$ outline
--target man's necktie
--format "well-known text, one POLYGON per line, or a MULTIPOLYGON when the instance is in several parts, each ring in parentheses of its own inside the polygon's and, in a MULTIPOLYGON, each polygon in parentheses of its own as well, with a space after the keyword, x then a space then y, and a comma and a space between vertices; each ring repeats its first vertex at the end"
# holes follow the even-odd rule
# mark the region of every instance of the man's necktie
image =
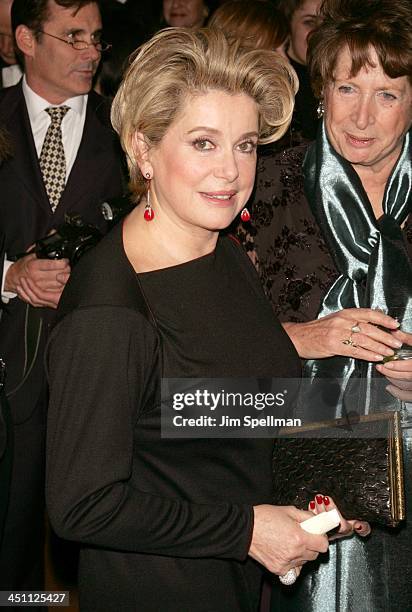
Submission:
POLYGON ((54 212, 59 202, 65 187, 66 173, 66 162, 62 139, 61 122, 69 109, 68 105, 67 106, 51 107, 44 110, 51 116, 51 122, 46 133, 40 156, 39 161, 44 183, 52 211, 54 212))

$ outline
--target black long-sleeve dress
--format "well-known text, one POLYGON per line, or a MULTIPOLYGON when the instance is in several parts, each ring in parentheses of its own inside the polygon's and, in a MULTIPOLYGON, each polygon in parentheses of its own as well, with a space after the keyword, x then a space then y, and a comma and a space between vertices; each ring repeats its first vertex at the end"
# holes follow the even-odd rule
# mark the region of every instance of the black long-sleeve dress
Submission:
POLYGON ((221 238, 212 254, 172 268, 136 275, 124 254, 120 225, 76 268, 63 297, 58 324, 53 333, 48 354, 51 396, 48 429, 47 499, 52 523, 60 535, 83 543, 80 558, 80 599, 82 611, 203 612, 255 611, 258 605, 261 569, 247 556, 253 525, 252 505, 271 502, 271 460, 273 439, 168 439, 160 437, 160 407, 155 395, 160 377, 292 377, 300 375, 300 362, 264 295, 251 264, 238 245, 228 238, 221 238))

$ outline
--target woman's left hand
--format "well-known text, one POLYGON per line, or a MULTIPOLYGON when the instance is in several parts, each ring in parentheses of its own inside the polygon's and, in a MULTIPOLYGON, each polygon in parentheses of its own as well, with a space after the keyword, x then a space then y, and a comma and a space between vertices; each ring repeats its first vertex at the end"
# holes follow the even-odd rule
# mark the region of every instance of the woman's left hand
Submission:
POLYGON ((343 309, 315 320, 301 323, 287 322, 282 324, 294 345, 300 357, 306 359, 316 359, 340 355, 379 363, 385 357, 393 356, 395 351, 401 347, 403 340, 399 338, 399 324, 396 320, 379 310, 366 308, 343 309))
POLYGON ((356 519, 348 520, 342 516, 332 498, 321 494, 318 494, 309 504, 309 510, 315 514, 317 514, 334 509, 338 509, 337 510, 341 519, 340 525, 338 530, 328 537, 330 541, 350 536, 356 534, 362 537, 368 536, 371 532, 371 528, 368 522, 356 519))

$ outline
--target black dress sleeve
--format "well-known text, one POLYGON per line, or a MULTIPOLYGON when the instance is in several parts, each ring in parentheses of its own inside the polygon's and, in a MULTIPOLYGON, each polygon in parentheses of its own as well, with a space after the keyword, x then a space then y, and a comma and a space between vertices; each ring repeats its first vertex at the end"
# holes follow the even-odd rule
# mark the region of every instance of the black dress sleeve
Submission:
POLYGON ((90 545, 124 551, 196 558, 205 557, 228 558, 242 560, 247 556, 253 527, 253 511, 250 506, 227 503, 199 504, 180 498, 169 498, 139 490, 138 475, 133 472, 134 432, 144 411, 150 409, 148 387, 157 367, 158 339, 151 326, 141 314, 126 308, 109 306, 79 308, 65 317, 54 330, 49 343, 47 355, 50 387, 50 402, 48 419, 46 496, 51 523, 59 536, 90 545))

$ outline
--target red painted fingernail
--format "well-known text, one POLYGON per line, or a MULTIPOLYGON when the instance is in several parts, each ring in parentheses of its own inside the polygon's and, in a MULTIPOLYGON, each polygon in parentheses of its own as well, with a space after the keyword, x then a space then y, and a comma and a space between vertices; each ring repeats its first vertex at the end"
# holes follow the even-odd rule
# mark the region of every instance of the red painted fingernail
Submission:
POLYGON ((311 510, 314 510, 315 508, 315 503, 314 501, 310 501, 310 504, 309 505, 311 510))
POLYGON ((330 504, 330 500, 329 497, 325 496, 324 495, 323 499, 325 506, 329 505, 330 504))
POLYGON ((323 496, 321 495, 316 495, 316 501, 319 505, 323 503, 323 496))

